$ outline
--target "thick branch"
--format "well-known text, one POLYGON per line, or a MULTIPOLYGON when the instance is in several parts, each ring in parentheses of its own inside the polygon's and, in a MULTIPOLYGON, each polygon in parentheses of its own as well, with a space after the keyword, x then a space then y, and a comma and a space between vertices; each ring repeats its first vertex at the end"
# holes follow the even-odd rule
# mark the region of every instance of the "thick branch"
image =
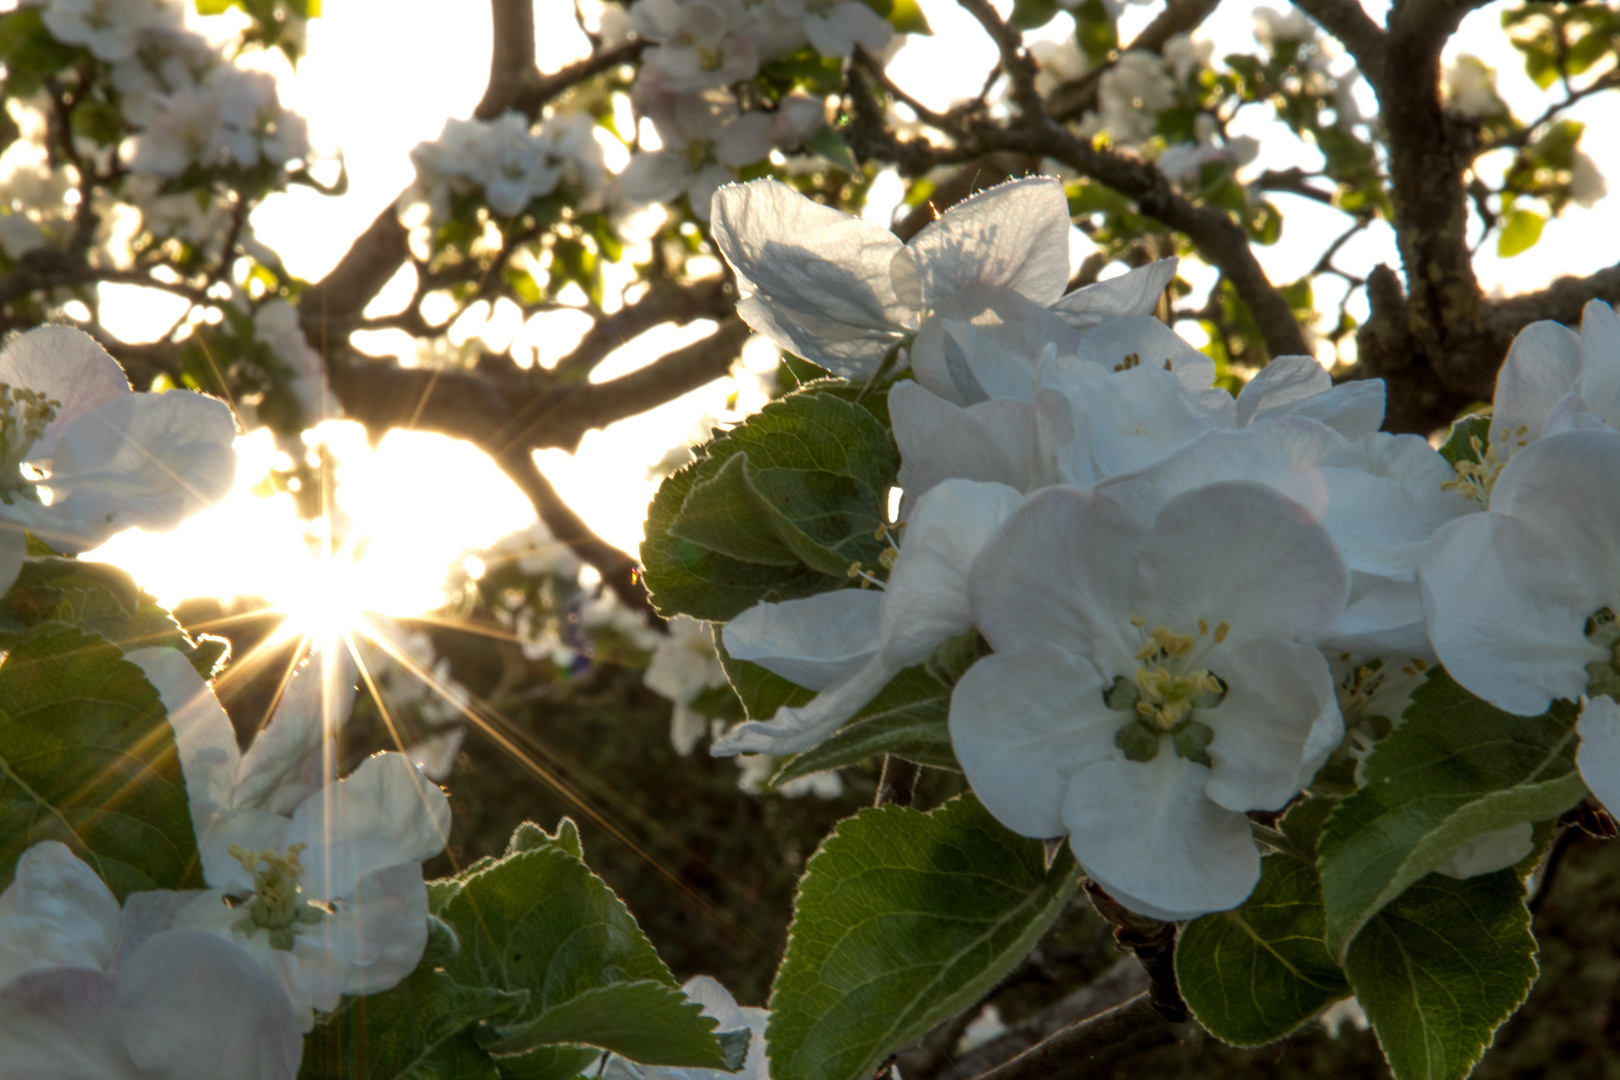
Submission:
POLYGON ((484 95, 474 110, 474 117, 487 120, 496 118, 512 106, 522 93, 533 88, 540 78, 535 59, 535 43, 534 0, 491 0, 492 40, 490 71, 484 95))
POLYGON ((1143 992, 1121 1005, 1062 1029, 1041 1043, 1008 1062, 979 1075, 975 1080, 1074 1080, 1085 1075, 1087 1058, 1145 1035, 1162 1031, 1171 1023, 1158 1010, 1148 993, 1143 992))
POLYGON ((676 286, 665 281, 656 283, 645 295, 612 314, 598 319, 571 352, 559 359, 554 370, 559 379, 582 378, 606 357, 641 333, 667 322, 683 325, 700 318, 723 319, 732 314, 735 306, 735 294, 727 279, 715 279, 688 286, 676 286))

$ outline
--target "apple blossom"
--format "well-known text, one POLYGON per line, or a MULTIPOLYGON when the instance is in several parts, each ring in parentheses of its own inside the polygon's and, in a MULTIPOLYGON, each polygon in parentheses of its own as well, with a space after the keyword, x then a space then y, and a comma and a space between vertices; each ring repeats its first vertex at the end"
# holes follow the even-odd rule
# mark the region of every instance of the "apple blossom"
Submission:
POLYGON ((674 100, 669 109, 653 116, 664 149, 635 155, 619 176, 620 191, 630 201, 644 203, 671 201, 685 194, 695 215, 706 220, 717 189, 735 179, 735 169, 763 160, 770 152, 773 120, 764 112, 740 112, 733 101, 685 94, 674 100))
POLYGON ((708 729, 708 718, 691 709, 691 702, 706 689, 726 685, 726 677, 715 650, 711 629, 708 625, 686 616, 677 616, 668 622, 666 635, 661 636, 642 679, 650 689, 674 703, 670 735, 672 743, 679 754, 688 756, 708 729))
POLYGON ((225 403, 183 389, 162 394, 133 392, 121 368, 91 337, 73 328, 47 325, 12 339, 0 354, 0 583, 8 588, 20 570, 26 547, 25 530, 62 552, 91 548, 126 527, 171 528, 189 514, 225 496, 235 472, 234 421, 225 403))
POLYGON ((173 929, 145 916, 164 904, 142 902, 181 894, 141 893, 132 897, 123 912, 103 882, 63 844, 49 840, 25 851, 16 864, 14 881, 0 894, 0 1074, 6 1080, 211 1080, 224 1074, 249 1080, 293 1080, 303 1049, 292 1008, 276 982, 239 947, 195 930, 173 929))
POLYGON ((752 751, 779 755, 804 751, 818 745, 874 698, 901 669, 923 662, 945 641, 972 628, 966 578, 979 549, 1020 500, 1018 491, 1001 484, 951 480, 934 487, 912 510, 888 579, 881 590, 844 589, 795 600, 759 603, 727 623, 722 634, 727 652, 734 658, 752 662, 819 694, 804 706, 783 706, 772 718, 741 723, 710 749, 716 757, 752 751))
POLYGON ((991 813, 1016 832, 1035 838, 1067 835, 1084 871, 1129 908, 1154 918, 1179 919, 1240 904, 1258 879, 1259 859, 1244 812, 1283 807, 1310 779, 1343 735, 1328 662, 1307 643, 1331 623, 1342 607, 1350 576, 1332 539, 1299 505, 1256 483, 1219 483, 1179 495, 1144 525, 1108 496, 1068 487, 1050 487, 1029 498, 985 545, 971 576, 972 619, 996 652, 971 667, 954 690, 950 713, 951 738, 972 788, 991 813), (1200 554, 1218 552, 1218 572, 1200 554))
POLYGON ((365 761, 348 777, 334 782, 335 756, 329 745, 333 710, 313 703, 330 697, 333 687, 303 668, 268 727, 245 755, 238 756, 230 723, 211 692, 183 658, 171 650, 149 649, 128 653, 160 691, 174 727, 208 889, 175 914, 175 925, 214 933, 241 946, 281 983, 304 1031, 312 1027, 314 1010, 331 1011, 343 994, 369 994, 393 987, 416 967, 427 941, 427 901, 420 863, 441 849, 448 834, 450 810, 445 795, 398 752, 381 753, 365 761))
POLYGON ((42 17, 45 26, 57 40, 67 44, 83 45, 102 61, 123 60, 133 55, 140 32, 150 28, 178 25, 183 17, 182 8, 165 0, 50 0, 44 6, 42 17))

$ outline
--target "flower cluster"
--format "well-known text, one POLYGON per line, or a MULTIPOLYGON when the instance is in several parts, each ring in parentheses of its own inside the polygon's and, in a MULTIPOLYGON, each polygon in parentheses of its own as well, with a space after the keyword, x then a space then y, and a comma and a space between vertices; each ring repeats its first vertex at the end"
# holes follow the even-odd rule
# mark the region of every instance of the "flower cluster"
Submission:
MULTIPOLYGON (((1235 397, 1214 386, 1215 365, 1148 314, 1175 271, 1168 260, 1068 294, 1067 208, 1060 184, 1039 178, 1010 182, 965 201, 903 244, 886 231, 816 204, 769 180, 725 188, 714 199, 715 240, 738 274, 742 318, 785 348, 862 382, 888 361, 911 371, 888 392, 903 500, 882 567, 852 567, 862 586, 752 606, 723 626, 726 651, 818 693, 811 701, 740 725, 714 745, 715 754, 804 752, 821 744, 906 669, 966 633, 989 648, 955 685, 948 722, 956 756, 982 803, 1016 833, 1068 839, 1087 874, 1132 910, 1180 919, 1241 904, 1256 884, 1261 863, 1246 814, 1288 806, 1345 740, 1346 724, 1408 692, 1437 657, 1465 687, 1513 712, 1541 713, 1552 698, 1588 697, 1581 765, 1600 797, 1620 797, 1620 628, 1620 486, 1620 323, 1604 304, 1591 305, 1580 336, 1548 322, 1525 330, 1504 367, 1488 435, 1454 465, 1421 438, 1381 433, 1385 390, 1377 380, 1335 385, 1312 357, 1277 357, 1235 397)), ((1463 876, 1509 866, 1528 851, 1529 828, 1514 828, 1506 841, 1457 851, 1448 867, 1463 876)))

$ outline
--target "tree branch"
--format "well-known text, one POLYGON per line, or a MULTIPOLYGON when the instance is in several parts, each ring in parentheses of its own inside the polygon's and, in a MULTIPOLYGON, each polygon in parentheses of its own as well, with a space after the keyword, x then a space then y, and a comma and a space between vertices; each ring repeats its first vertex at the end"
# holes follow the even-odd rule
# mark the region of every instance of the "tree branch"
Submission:
POLYGON ((535 41, 534 0, 491 0, 492 46, 489 76, 484 94, 472 113, 475 118, 487 120, 495 119, 510 108, 525 90, 532 90, 540 78, 535 59, 535 41))
POLYGON ((1165 1030, 1170 1024, 1145 991, 1122 1004, 1064 1028, 1012 1060, 980 1074, 975 1080, 1076 1080, 1085 1075, 1087 1058, 1142 1036, 1165 1030))
POLYGON ((1376 88, 1384 80, 1387 33, 1367 15, 1357 0, 1293 0, 1295 6, 1304 11, 1327 32, 1343 44, 1354 59, 1363 76, 1376 88))
MULTIPOLYGON (((1200 26, 1218 6, 1219 0, 1170 0, 1163 10, 1120 52, 1143 51, 1160 54, 1168 40, 1177 34, 1190 32, 1200 26)), ((1113 61, 1058 86, 1049 96, 1047 104, 1051 117, 1066 122, 1080 118, 1085 112, 1095 110, 1101 77, 1115 66, 1113 61)))
POLYGON ((604 584, 612 590, 627 607, 644 614, 652 626, 662 629, 664 622, 652 608, 645 589, 639 581, 637 560, 596 535, 576 512, 566 504, 535 463, 531 452, 526 448, 515 448, 495 458, 497 464, 528 497, 538 516, 555 539, 567 545, 576 556, 597 570, 604 584))

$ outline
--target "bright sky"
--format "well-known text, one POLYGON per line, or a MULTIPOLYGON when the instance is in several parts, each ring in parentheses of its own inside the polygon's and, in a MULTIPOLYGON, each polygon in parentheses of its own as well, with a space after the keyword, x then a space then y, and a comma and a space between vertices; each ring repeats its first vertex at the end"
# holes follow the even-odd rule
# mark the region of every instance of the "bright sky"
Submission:
MULTIPOLYGON (((440 0, 325 0, 322 17, 310 23, 308 55, 294 74, 276 53, 263 64, 280 77, 283 101, 309 118, 314 145, 331 156, 341 149, 351 185, 346 196, 331 199, 303 189, 270 198, 252 217, 258 236, 281 254, 290 270, 310 280, 324 275, 360 231, 413 179, 407 151, 439 133, 446 118, 469 116, 486 83, 490 35, 487 5, 469 0, 453 5, 453 18, 440 0)), ((462 553, 533 522, 530 505, 488 460, 465 444, 425 434, 393 432, 372 450, 355 424, 334 424, 323 431, 340 457, 338 504, 367 543, 354 589, 364 607, 406 615, 437 605, 444 572, 462 553)), ((280 600, 310 577, 310 561, 287 495, 262 499, 249 491, 264 475, 276 450, 266 432, 242 439, 237 490, 220 506, 187 522, 176 537, 127 533, 111 541, 96 556, 127 565, 146 587, 171 604, 188 595, 267 595, 280 600)), ((738 381, 721 380, 659 409, 586 436, 576 456, 547 450, 539 463, 560 492, 608 540, 632 552, 640 541, 643 510, 658 482, 653 467, 670 449, 698 438, 713 422, 755 409, 765 400, 756 380, 745 372, 738 381)), ((954 0, 920 0, 938 36, 912 40, 890 65, 894 79, 935 108, 975 90, 994 59, 992 47, 954 0)), ((1620 197, 1549 224, 1538 247, 1512 260, 1498 260, 1489 248, 1476 264, 1486 288, 1512 293, 1538 287, 1560 274, 1589 273, 1613 261, 1613 247, 1590 239, 1620 235, 1620 197)), ((1473 53, 1498 70, 1498 92, 1523 116, 1537 115, 1547 99, 1528 79, 1503 35, 1495 5, 1471 14, 1447 54, 1473 53)), ((1283 242, 1257 253, 1273 281, 1294 280, 1314 264, 1322 237, 1342 231, 1344 216, 1306 200, 1277 195, 1286 220, 1283 242)), ((108 289, 106 316, 110 328, 131 340, 150 339, 176 315, 143 291, 108 289)), ((564 3, 537 3, 537 51, 542 70, 551 70, 589 51, 564 3)), ((1252 49, 1253 5, 1227 0, 1201 31, 1216 42, 1216 56, 1252 49)), ((666 327, 622 350, 597 377, 623 373, 707 331, 702 323, 682 330, 666 327)), ((1571 112, 1590 125, 1582 146, 1613 184, 1620 185, 1620 143, 1591 101, 1571 112)), ((1263 137, 1257 168, 1317 165, 1314 152, 1281 137, 1257 115, 1253 126, 1232 132, 1263 137)), ((1378 261, 1396 262, 1391 231, 1381 223, 1345 247, 1338 265, 1361 273, 1378 261)), ((583 318, 565 314, 529 328, 523 339, 535 343, 581 333, 583 318)), ((1120 35, 1127 41, 1161 6, 1128 6, 1120 35)), ((767 345, 744 355, 748 370, 770 371, 775 357, 767 345)), ((409 353, 409 344, 382 336, 367 346, 409 353)), ((488 339, 504 343, 516 327, 487 328, 488 339)), ((1195 286, 1207 287, 1213 275, 1185 267, 1195 286)), ((1381 22, 1376 0, 1362 0, 1381 22)), ((477 329, 457 325, 458 339, 477 329)), ((1090 250, 1081 237, 1076 259, 1090 250)))

